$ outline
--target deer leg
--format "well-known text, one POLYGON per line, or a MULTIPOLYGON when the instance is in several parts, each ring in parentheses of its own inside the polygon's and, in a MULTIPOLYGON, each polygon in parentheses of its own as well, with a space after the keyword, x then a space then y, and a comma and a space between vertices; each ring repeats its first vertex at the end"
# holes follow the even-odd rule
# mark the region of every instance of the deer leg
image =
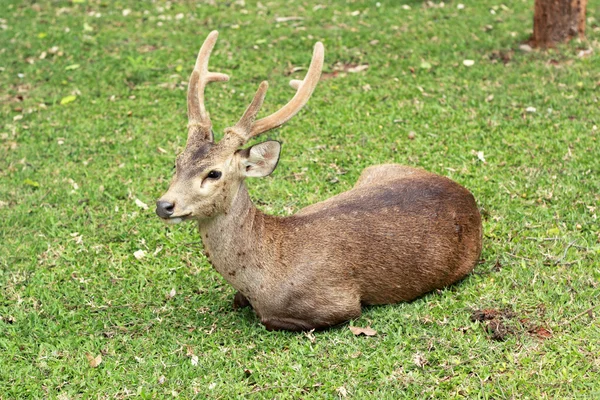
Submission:
POLYGON ((323 328, 326 326, 319 326, 314 322, 292 318, 262 318, 261 323, 265 326, 268 331, 280 330, 295 331, 308 331, 314 329, 323 328))
POLYGON ((235 295, 233 301, 233 309, 236 310, 247 307, 251 307, 251 305, 247 298, 240 292, 238 291, 235 295))
POLYGON ((261 323, 265 326, 268 331, 278 330, 297 331, 322 330, 345 322, 353 318, 357 318, 361 313, 360 304, 357 309, 335 316, 331 316, 326 320, 321 318, 317 319, 300 319, 285 317, 261 318, 261 323))

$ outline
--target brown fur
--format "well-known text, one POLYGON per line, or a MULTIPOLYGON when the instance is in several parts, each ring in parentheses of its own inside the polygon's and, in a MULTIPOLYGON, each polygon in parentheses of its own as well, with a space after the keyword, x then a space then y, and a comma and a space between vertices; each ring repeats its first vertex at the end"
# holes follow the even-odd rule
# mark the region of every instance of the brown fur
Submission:
MULTIPOLYGON (((266 90, 264 83, 245 116, 242 130, 227 133, 221 142, 214 144, 206 129, 196 135, 190 135, 186 149, 177 159, 176 174, 168 191, 158 202, 172 204, 171 214, 166 220, 192 219, 197 221, 206 253, 215 269, 239 292, 234 299, 234 308, 251 305, 267 329, 304 330, 325 328, 359 316, 362 304, 385 304, 411 300, 433 290, 445 287, 463 278, 474 268, 481 251, 482 229, 479 211, 471 192, 449 179, 418 169, 392 164, 373 166, 364 170, 353 189, 301 210, 296 214, 285 218, 266 215, 257 209, 250 200, 244 181, 247 176, 266 176, 276 167, 280 146, 274 142, 267 142, 238 151, 241 136, 253 129, 252 122, 266 90), (210 178, 210 171, 219 171, 222 175, 217 179, 210 178)), ((278 122, 299 110, 294 109, 276 115, 278 122)), ((304 104, 308 98, 299 98, 295 102, 304 104)), ((314 69, 306 75, 317 76, 314 69)), ((309 96, 313 89, 303 89, 309 96)), ((204 118, 201 123, 210 126, 204 118)))
POLYGON ((394 165, 384 165, 365 169, 354 189, 307 208, 292 216, 284 218, 265 215, 252 205, 245 186, 241 185, 228 214, 198 223, 205 247, 211 255, 211 261, 219 273, 248 300, 267 327, 276 327, 276 321, 288 321, 280 328, 293 330, 320 328, 337 324, 360 315, 361 304, 381 304, 412 300, 432 290, 442 288, 463 278, 473 269, 481 252, 481 220, 473 197, 466 189, 446 178, 415 169, 394 165), (399 171, 399 177, 384 180, 380 183, 361 184, 362 181, 377 180, 378 174, 387 174, 399 171), (290 328, 292 317, 297 323, 297 329, 290 328))

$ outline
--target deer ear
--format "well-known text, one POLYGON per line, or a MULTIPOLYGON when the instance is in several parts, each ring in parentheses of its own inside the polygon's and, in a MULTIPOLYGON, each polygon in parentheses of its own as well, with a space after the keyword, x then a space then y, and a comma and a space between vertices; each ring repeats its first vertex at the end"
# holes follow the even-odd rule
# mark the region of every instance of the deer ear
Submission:
POLYGON ((276 141, 267 141, 255 145, 249 148, 240 151, 241 161, 243 174, 247 177, 265 177, 272 173, 278 163, 281 148, 281 144, 276 141))

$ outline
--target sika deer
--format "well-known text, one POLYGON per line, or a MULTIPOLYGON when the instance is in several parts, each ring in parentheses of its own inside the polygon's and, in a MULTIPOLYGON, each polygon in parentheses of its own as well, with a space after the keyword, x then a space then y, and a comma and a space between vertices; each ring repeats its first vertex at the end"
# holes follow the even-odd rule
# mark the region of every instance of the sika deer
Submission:
POLYGON ((222 140, 215 144, 208 112, 204 106, 204 90, 207 83, 228 80, 228 76, 208 71, 208 60, 219 33, 214 31, 209 34, 200 51, 190 79, 188 91, 188 135, 186 148, 176 159, 176 172, 169 189, 157 202, 156 214, 170 224, 192 219, 197 222, 207 256, 215 268, 238 292, 234 299, 234 307, 252 306, 267 329, 302 330, 325 328, 360 316, 362 304, 381 304, 412 300, 430 291, 447 286, 463 278, 474 268, 481 251, 482 227, 477 205, 471 192, 449 179, 415 168, 390 164, 366 168, 352 189, 319 203, 312 205, 289 217, 277 217, 264 214, 253 205, 244 182, 246 177, 265 177, 275 169, 280 155, 280 142, 268 141, 240 150, 250 139, 284 124, 306 104, 319 80, 324 57, 324 46, 318 41, 305 80, 290 82, 296 93, 290 102, 272 115, 255 121, 267 89, 267 82, 262 82, 249 107, 236 125, 226 129, 222 140))

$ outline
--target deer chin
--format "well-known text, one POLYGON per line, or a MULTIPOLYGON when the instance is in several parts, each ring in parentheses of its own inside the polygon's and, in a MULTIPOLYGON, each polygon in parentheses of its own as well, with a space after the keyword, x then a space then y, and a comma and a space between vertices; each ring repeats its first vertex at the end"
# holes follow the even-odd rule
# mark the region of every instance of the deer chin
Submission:
POLYGON ((161 218, 163 221, 164 222, 169 225, 173 225, 178 224, 186 220, 189 220, 191 216, 191 214, 187 214, 185 215, 178 216, 167 218, 161 218))

